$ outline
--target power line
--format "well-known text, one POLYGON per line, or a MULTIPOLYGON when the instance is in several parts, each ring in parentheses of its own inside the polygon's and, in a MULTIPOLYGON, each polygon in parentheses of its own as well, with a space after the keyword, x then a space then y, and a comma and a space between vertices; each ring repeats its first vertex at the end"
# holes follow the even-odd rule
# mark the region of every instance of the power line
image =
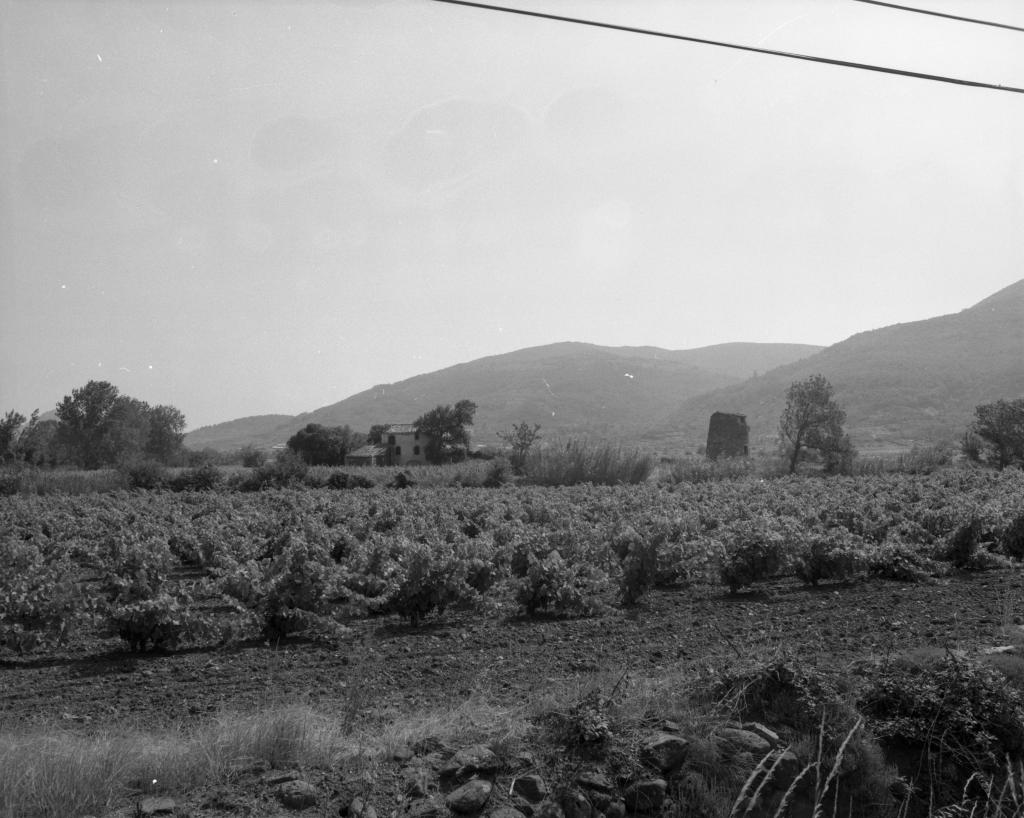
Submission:
POLYGON ((936 11, 884 2, 880 0, 853 0, 859 2, 895 9, 907 11, 954 20, 1016 31, 1020 32, 1024 32, 1024 27, 1021 27, 995 22, 949 14, 936 11))
POLYGON ((436 2, 538 18, 670 39, 767 55, 857 69, 949 84, 1024 94, 1024 88, 981 82, 869 64, 776 50, 629 26, 507 7, 466 0, 433 0, 436 2))

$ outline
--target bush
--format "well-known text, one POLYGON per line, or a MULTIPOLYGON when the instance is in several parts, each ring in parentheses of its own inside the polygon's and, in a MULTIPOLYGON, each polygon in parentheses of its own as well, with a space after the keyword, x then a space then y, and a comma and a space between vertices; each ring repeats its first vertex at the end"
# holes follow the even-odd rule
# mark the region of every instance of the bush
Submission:
POLYGON ((618 534, 612 546, 621 557, 620 596, 624 605, 634 605, 646 591, 655 584, 659 571, 659 537, 644 537, 630 527, 618 534))
POLYGON ((22 654, 38 646, 61 644, 72 634, 76 626, 81 626, 91 615, 91 604, 76 576, 75 568, 66 553, 45 555, 34 542, 8 537, 0 542, 0 563, 5 567, 0 573, 0 643, 22 654))
POLYGON ((1020 759, 1024 746, 1024 700, 997 671, 966 657, 947 653, 918 659, 905 658, 879 665, 873 672, 858 704, 883 744, 894 751, 893 755, 909 777, 924 776, 922 791, 936 794, 942 804, 958 797, 970 775, 998 773, 1006 759, 1020 759))
POLYGON ((998 538, 998 545, 1002 553, 1019 561, 1024 560, 1024 511, 1013 518, 998 538))
POLYGON ((130 488, 149 490, 161 487, 167 481, 167 469, 160 463, 153 460, 144 460, 135 462, 124 467, 127 483, 130 488))
POLYGON ((815 585, 822 580, 847 581, 867 571, 868 564, 866 547, 862 539, 852 534, 844 528, 831 528, 826 531, 813 532, 804 539, 798 554, 795 568, 797 576, 805 583, 815 585))
POLYGON ((541 557, 529 553, 525 574, 515 584, 515 598, 529 616, 533 616, 539 611, 551 609, 554 613, 588 615, 600 610, 602 606, 598 595, 604 578, 600 571, 582 562, 566 561, 556 549, 541 557))
POLYGON ((161 593, 153 597, 115 605, 109 613, 110 624, 119 637, 127 642, 132 652, 146 651, 148 645, 155 649, 173 648, 190 628, 190 621, 187 608, 178 600, 166 593, 161 593))
POLYGON ((788 565, 789 538, 782 531, 775 529, 767 519, 739 520, 729 525, 719 536, 725 543, 725 554, 720 570, 721 581, 734 593, 742 587, 773 578, 782 572, 788 565))
POLYGON ((949 572, 948 567, 932 559, 906 543, 889 541, 869 551, 867 568, 870 576, 904 582, 915 582, 926 581, 933 577, 941 576, 949 572))
POLYGON ((981 519, 973 517, 970 521, 956 528, 948 538, 943 556, 957 568, 968 570, 983 570, 1006 567, 1008 563, 1007 559, 988 550, 986 546, 992 544, 991 535, 981 519))
POLYGON ((224 480, 224 476, 220 469, 212 463, 205 463, 199 466, 182 471, 168 482, 169 488, 176 492, 187 491, 208 491, 217 488, 224 480))
POLYGON ((255 469, 238 483, 238 488, 243 491, 257 491, 270 488, 281 488, 301 484, 307 475, 309 467, 302 458, 289 450, 278 455, 274 461, 270 461, 255 469))

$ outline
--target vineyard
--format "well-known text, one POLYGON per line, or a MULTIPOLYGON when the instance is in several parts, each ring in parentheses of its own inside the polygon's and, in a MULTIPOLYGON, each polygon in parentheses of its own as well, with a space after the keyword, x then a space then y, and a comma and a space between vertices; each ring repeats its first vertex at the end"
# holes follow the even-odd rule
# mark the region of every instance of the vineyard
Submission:
POLYGON ((1024 472, 950 469, 927 475, 884 475, 850 478, 747 478, 695 484, 544 488, 535 486, 365 488, 115 492, 72 496, 13 496, 0 499, 0 674, 0 718, 21 724, 55 719, 85 727, 140 718, 151 723, 194 718, 226 706, 258 706, 266 695, 324 703, 353 723, 392 718, 411 708, 449 704, 486 690, 490 699, 512 705, 537 689, 622 673, 654 679, 676 673, 715 675, 718 665, 746 666, 765 658, 843 664, 922 647, 975 649, 1021 621, 1021 562, 1024 558, 1024 472))
POLYGON ((131 651, 258 636, 273 640, 299 632, 339 639, 353 620, 395 613, 415 626, 452 608, 471 608, 492 616, 589 615, 612 605, 634 606, 650 588, 724 584, 733 593, 777 577, 794 576, 811 585, 869 578, 912 581, 960 570, 1006 567, 1024 558, 1024 481, 1020 472, 949 471, 938 476, 736 481, 687 486, 392 490, 147 493, 5 499, 0 507, 0 557, 8 568, 0 582, 0 637, 7 650, 22 653, 63 645, 82 635, 118 636, 131 651))

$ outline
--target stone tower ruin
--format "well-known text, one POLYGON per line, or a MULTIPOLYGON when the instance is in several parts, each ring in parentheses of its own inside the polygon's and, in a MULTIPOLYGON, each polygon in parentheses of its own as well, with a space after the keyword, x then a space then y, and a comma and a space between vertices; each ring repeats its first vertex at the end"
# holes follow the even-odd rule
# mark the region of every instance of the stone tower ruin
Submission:
POLYGON ((744 457, 749 455, 749 428, 747 424, 745 415, 716 412, 711 415, 706 448, 706 455, 708 459, 714 460, 720 457, 744 457))

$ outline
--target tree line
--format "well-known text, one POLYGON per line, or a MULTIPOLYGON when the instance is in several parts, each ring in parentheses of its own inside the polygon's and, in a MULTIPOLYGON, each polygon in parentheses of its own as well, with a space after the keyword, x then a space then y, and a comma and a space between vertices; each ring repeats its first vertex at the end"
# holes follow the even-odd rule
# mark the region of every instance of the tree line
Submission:
MULTIPOLYGON (((144 460, 170 465, 184 462, 189 454, 183 445, 186 418, 174 405, 152 405, 119 392, 118 388, 107 381, 90 381, 57 403, 54 419, 40 420, 38 409, 28 417, 12 409, 0 419, 0 461, 54 466, 68 464, 88 469, 123 465, 144 460)), ((779 425, 779 440, 791 474, 810 452, 816 452, 828 473, 848 472, 856 451, 843 428, 847 413, 835 402, 833 386, 819 373, 789 386, 779 425)), ((961 450, 970 461, 987 463, 997 467, 1024 466, 1024 398, 978 405, 974 420, 961 441, 961 450)), ((428 463, 458 462, 470 454, 471 428, 478 405, 465 398, 452 405, 439 405, 419 416, 412 425, 427 438, 425 457, 428 463)), ((349 425, 332 426, 310 423, 287 440, 287 449, 310 465, 343 465, 346 455, 367 444, 382 445, 387 425, 373 425, 366 435, 353 431, 349 425)), ((513 467, 521 468, 531 447, 540 439, 539 426, 523 422, 498 435, 507 444, 513 467)))
POLYGON ((142 460, 152 460, 167 464, 182 458, 186 418, 180 410, 170 405, 152 406, 144 401, 120 393, 117 387, 107 381, 90 381, 84 386, 74 390, 57 404, 54 419, 40 420, 38 409, 28 418, 14 410, 8 411, 0 422, 0 459, 38 465, 74 465, 87 469, 115 466, 142 460))

